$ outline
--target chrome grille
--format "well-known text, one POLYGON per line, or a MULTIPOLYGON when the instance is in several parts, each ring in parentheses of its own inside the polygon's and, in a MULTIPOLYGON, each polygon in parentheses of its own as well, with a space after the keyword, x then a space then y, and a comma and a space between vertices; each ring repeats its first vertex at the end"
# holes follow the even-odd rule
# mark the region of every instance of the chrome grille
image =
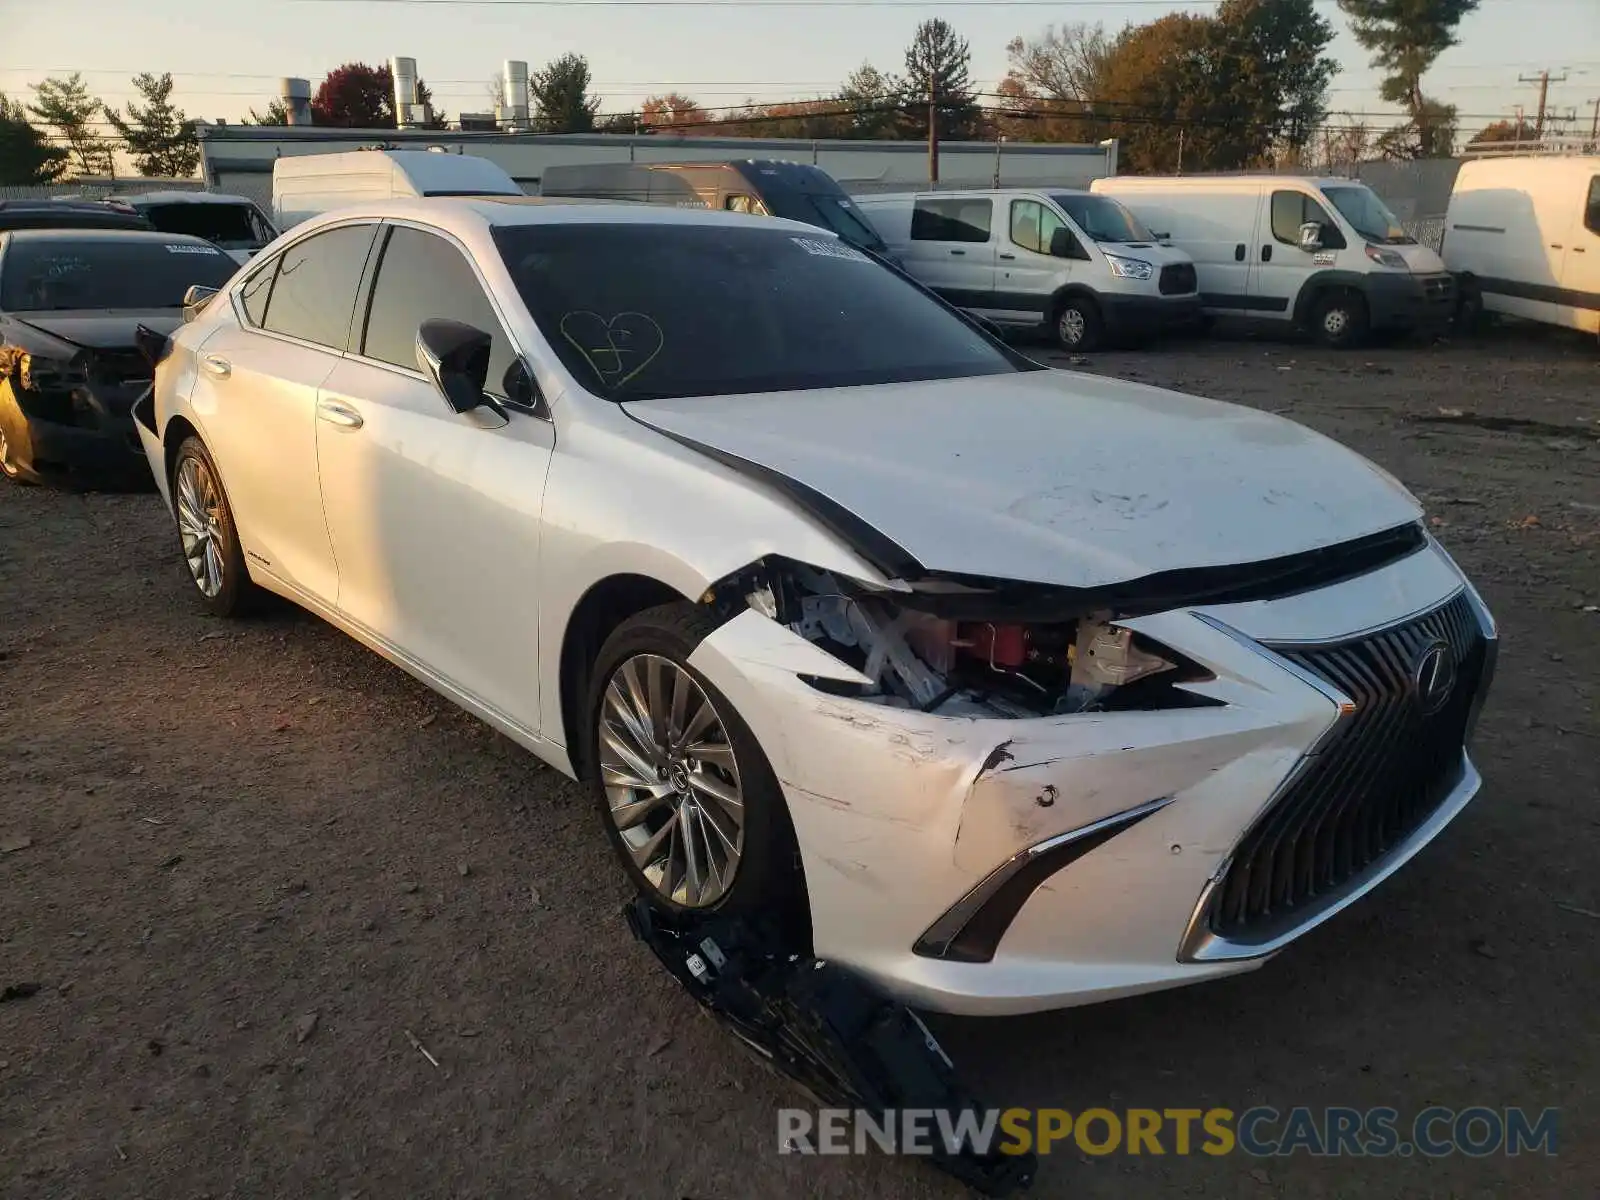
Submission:
POLYGON ((1213 933, 1244 942, 1295 921, 1298 908, 1339 889, 1384 857, 1432 814, 1461 777, 1464 743, 1486 667, 1488 645, 1471 599, 1463 592, 1441 607, 1377 634, 1331 645, 1268 647, 1341 692, 1355 703, 1314 755, 1309 756, 1235 850, 1209 918, 1213 933), (1451 649, 1457 669, 1453 686, 1437 688, 1437 710, 1427 715, 1417 679, 1422 659, 1441 641, 1451 649))

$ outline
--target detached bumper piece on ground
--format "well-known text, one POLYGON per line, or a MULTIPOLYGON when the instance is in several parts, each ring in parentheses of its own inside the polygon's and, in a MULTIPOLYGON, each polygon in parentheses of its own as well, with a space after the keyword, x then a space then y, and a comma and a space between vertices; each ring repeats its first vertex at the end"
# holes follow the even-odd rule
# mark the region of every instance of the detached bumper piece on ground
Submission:
MULTIPOLYGON (((794 1081, 822 1107, 870 1111, 924 1109, 981 1113, 985 1107, 966 1091, 937 1041, 911 1009, 876 992, 854 974, 806 955, 791 953, 780 936, 754 920, 712 917, 668 918, 640 899, 623 909, 628 925, 697 1000, 770 1065, 794 1081)), ((966 1145, 952 1149, 936 1146, 930 1161, 985 1196, 1003 1197, 1030 1186, 1037 1166, 1034 1155, 979 1155, 966 1145)))

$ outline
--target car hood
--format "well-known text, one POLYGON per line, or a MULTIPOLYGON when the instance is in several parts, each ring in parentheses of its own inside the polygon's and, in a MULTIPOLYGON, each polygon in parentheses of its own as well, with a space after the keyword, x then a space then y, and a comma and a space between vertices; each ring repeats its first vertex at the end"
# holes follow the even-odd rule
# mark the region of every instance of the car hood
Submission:
POLYGON ((125 348, 135 345, 134 336, 136 328, 141 324, 158 333, 169 334, 181 324, 181 310, 161 308, 145 310, 68 310, 11 314, 14 321, 81 348, 98 349, 125 348))
POLYGON ((950 380, 816 391, 628 402, 628 415, 665 434, 703 449, 758 478, 798 484, 896 544, 926 570, 1086 588, 1118 584, 1173 570, 1254 563, 1310 551, 1403 526, 1421 517, 1415 500, 1394 480, 1351 451, 1297 424, 1259 411, 1145 386, 1053 370, 950 380))

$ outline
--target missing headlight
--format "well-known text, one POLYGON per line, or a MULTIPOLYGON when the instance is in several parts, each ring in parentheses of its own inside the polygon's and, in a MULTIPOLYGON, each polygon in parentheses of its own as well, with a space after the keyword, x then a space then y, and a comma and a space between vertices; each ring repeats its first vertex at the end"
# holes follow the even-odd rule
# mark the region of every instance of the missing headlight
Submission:
POLYGON ((947 716, 1022 718, 1099 711, 1188 707, 1216 703, 1181 686, 1212 678, 1205 670, 1175 652, 1112 622, 1108 613, 1061 620, 977 619, 931 613, 914 607, 916 598, 884 591, 798 563, 772 557, 723 580, 702 599, 715 607, 739 610, 749 607, 784 625, 868 677, 872 683, 862 686, 807 680, 824 691, 947 716))

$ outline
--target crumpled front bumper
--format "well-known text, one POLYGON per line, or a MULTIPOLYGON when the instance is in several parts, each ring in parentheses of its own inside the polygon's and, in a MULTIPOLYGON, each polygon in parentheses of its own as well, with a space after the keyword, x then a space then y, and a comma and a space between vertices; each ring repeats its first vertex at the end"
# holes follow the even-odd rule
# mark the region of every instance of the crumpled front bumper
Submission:
MULTIPOLYGON (((770 758, 789 805, 807 877, 816 954, 856 968, 911 1004, 953 1012, 1005 1014, 1087 1003, 1250 969, 1289 938, 1255 955, 1208 957, 1186 952, 1197 913, 1240 837, 1340 714, 1329 697, 1255 642, 1328 639, 1386 625, 1440 603, 1464 586, 1460 573, 1436 545, 1368 576, 1288 599, 1174 612, 1124 622, 1209 668, 1215 681, 1197 686, 1220 706, 1012 720, 941 717, 823 693, 800 677, 838 675, 840 663, 757 612, 745 612, 705 639, 690 661, 738 708, 770 758), (1031 889, 986 962, 930 956, 925 934, 991 875, 1021 854, 1109 821, 1121 827, 1031 889)), ((1469 799, 1477 777, 1466 767, 1474 785, 1442 807, 1439 821, 1389 857, 1384 875, 1417 850, 1469 799)), ((1296 930, 1296 935, 1338 910, 1336 905, 1296 930)))

